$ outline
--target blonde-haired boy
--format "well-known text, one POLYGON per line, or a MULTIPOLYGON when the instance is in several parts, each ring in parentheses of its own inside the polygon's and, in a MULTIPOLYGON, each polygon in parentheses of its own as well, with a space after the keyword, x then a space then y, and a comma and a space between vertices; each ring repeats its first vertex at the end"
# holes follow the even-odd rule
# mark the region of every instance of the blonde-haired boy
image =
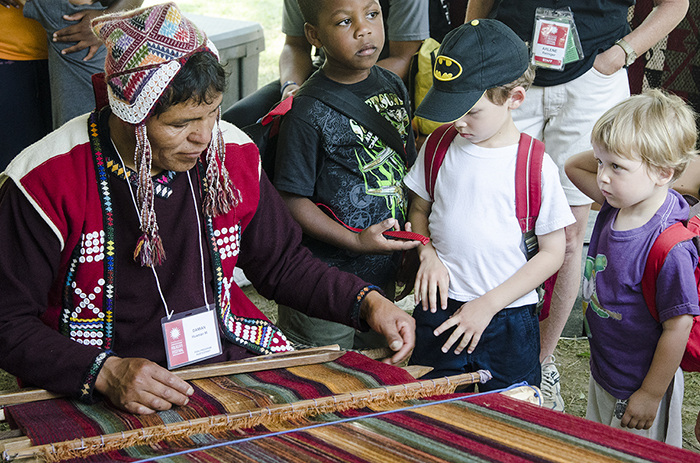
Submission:
POLYGON ((694 271, 698 260, 697 250, 691 242, 683 242, 672 249, 659 273, 656 300, 660 323, 652 319, 642 293, 641 281, 650 248, 661 232, 674 223, 688 218, 688 205, 682 197, 670 188, 695 156, 696 129, 694 112, 679 98, 654 89, 623 101, 604 114, 594 127, 592 134, 593 151, 584 152, 569 159, 565 171, 577 188, 602 205, 591 238, 583 278, 584 307, 591 351, 591 366, 587 418, 681 447, 682 443, 681 409, 683 397, 683 375, 679 368, 694 316, 700 314, 694 271))

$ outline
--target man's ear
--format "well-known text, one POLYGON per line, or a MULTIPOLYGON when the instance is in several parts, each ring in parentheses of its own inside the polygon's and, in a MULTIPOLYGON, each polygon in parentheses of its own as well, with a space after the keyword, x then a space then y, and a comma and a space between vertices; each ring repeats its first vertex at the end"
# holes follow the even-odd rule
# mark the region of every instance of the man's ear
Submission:
POLYGON ((510 95, 507 102, 509 109, 513 110, 517 108, 524 102, 526 91, 523 86, 517 86, 511 90, 510 95))
POLYGON ((307 41, 312 45, 318 49, 322 48, 323 45, 318 36, 318 31, 317 27, 307 22, 304 25, 304 30, 307 41))

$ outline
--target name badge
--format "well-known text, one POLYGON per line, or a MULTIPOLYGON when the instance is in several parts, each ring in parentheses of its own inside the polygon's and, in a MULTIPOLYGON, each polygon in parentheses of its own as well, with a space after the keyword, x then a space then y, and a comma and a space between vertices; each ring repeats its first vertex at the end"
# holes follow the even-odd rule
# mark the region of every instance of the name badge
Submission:
POLYGON ((570 28, 567 24, 551 21, 541 20, 537 22, 537 27, 535 35, 537 39, 533 47, 533 58, 536 65, 544 66, 556 69, 561 69, 564 65, 564 58, 566 54, 566 46, 570 30, 570 28))
POLYGON ((534 66, 556 70, 563 70, 566 64, 582 59, 583 55, 572 12, 568 9, 553 10, 546 8, 537 8, 535 16, 535 24, 531 47, 531 61, 534 66))
POLYGON ((168 369, 174 369, 222 354, 222 350, 215 310, 213 304, 183 313, 173 315, 170 319, 164 317, 161 322, 168 364, 168 369))

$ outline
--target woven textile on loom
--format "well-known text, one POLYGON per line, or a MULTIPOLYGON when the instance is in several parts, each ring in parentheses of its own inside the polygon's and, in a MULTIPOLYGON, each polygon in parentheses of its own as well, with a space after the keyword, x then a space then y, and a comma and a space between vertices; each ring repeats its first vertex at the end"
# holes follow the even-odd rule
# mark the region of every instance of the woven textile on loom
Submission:
MULTIPOLYGON (((698 455, 575 417, 545 409, 498 394, 471 396, 449 394, 434 399, 461 399, 437 404, 430 400, 418 400, 297 419, 238 431, 196 435, 185 438, 165 439, 151 446, 142 445, 90 457, 82 461, 129 461, 167 455, 180 451, 205 447, 222 442, 239 441, 233 444, 169 457, 168 462, 214 461, 231 462, 395 462, 492 461, 500 462, 555 461, 587 462, 636 461, 676 462, 697 461, 698 455), (353 421, 338 421, 359 418, 353 421)), ((89 406, 63 399, 12 406, 6 410, 9 417, 25 431, 35 445, 123 431, 160 424, 171 424, 200 417, 310 398, 318 398, 348 391, 358 391, 389 385, 416 382, 406 371, 348 352, 340 359, 329 363, 193 381, 196 392, 187 406, 149 416, 135 416, 117 411, 104 404, 89 406)))
MULTIPOLYGON (((662 88, 687 100, 696 111, 700 111, 700 57, 697 53, 700 42, 698 31, 700 24, 700 0, 690 0, 687 15, 672 32, 643 55, 639 57, 629 69, 630 90, 632 94, 637 94, 648 88, 662 88)), ((630 23, 633 29, 638 27, 649 14, 655 6, 653 0, 638 0, 630 13, 630 23)))

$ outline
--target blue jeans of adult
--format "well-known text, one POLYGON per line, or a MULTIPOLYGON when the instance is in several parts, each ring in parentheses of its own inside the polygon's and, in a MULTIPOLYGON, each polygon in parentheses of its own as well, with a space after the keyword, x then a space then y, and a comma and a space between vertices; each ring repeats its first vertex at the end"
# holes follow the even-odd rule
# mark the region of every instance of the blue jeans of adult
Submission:
POLYGON ((494 378, 478 387, 480 392, 502 389, 523 381, 539 387, 541 380, 539 330, 538 316, 535 304, 503 309, 494 316, 484 332, 475 350, 470 355, 465 348, 459 355, 454 353, 455 344, 446 354, 440 350, 454 330, 449 330, 436 337, 432 332, 454 314, 464 303, 448 298, 448 308, 434 313, 423 310, 421 303, 416 307, 413 314, 416 324, 416 345, 409 363, 415 365, 430 366, 434 368, 424 379, 444 377, 485 369, 491 372, 494 378))
POLYGON ((52 122, 50 88, 47 60, 14 61, 0 59, 0 109, 0 135, 0 172, 4 171, 11 160, 25 148, 40 139, 52 130, 52 122))

